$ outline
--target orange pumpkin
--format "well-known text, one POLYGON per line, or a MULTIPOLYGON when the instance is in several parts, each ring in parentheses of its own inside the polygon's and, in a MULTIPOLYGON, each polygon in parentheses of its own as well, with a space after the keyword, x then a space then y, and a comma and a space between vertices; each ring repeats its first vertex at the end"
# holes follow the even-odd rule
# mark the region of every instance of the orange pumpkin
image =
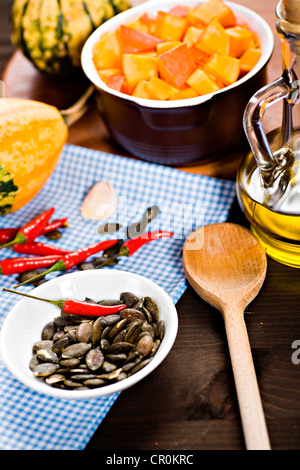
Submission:
POLYGON ((34 101, 14 98, 0 98, 0 215, 16 211, 27 203, 40 191, 55 168, 63 146, 67 140, 68 129, 59 111, 55 107, 34 101))

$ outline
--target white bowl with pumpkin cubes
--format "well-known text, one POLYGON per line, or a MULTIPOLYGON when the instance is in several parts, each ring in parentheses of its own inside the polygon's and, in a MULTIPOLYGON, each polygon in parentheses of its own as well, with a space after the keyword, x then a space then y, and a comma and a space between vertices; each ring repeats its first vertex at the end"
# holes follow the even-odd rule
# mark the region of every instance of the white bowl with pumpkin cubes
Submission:
MULTIPOLYGON (((2 292, 6 296, 13 296, 15 304, 3 322, 0 339, 0 351, 1 357, 10 372, 24 385, 39 393, 65 399, 84 399, 100 397, 119 392, 134 385, 154 371, 168 355, 176 338, 178 326, 177 311, 171 298, 160 286, 145 277, 125 271, 105 269, 101 270, 90 270, 61 275, 29 291, 24 292, 41 298, 52 299, 60 299, 93 300, 97 302, 105 300, 118 300, 123 292, 133 294, 138 298, 152 298, 159 310, 159 320, 164 326, 159 343, 156 343, 155 352, 134 354, 133 363, 135 360, 137 366, 145 361, 143 367, 134 371, 123 358, 121 362, 105 364, 102 358, 100 367, 93 362, 91 368, 87 367, 87 354, 81 357, 77 350, 74 357, 78 364, 71 367, 63 362, 64 367, 54 359, 50 350, 55 351, 60 360, 72 359, 74 351, 67 352, 68 346, 64 345, 63 352, 58 352, 57 338, 52 336, 42 340, 42 332, 46 324, 51 324, 58 316, 61 321, 61 310, 56 305, 38 300, 19 296, 9 292, 2 292), (74 388, 62 385, 64 381, 54 382, 66 366, 70 369, 65 379, 77 382, 74 388), (51 370, 43 378, 35 374, 35 370, 41 371, 45 362, 51 370), (37 370, 35 364, 30 366, 31 359, 40 351, 42 355, 37 370), (94 382, 90 383, 88 389, 83 385, 84 380, 96 379, 100 380, 100 385, 94 382), (51 341, 42 346, 39 341, 51 341), (106 376, 111 372, 115 373, 114 377, 106 376), (90 376, 84 379, 81 373, 90 376), (127 371, 125 377, 122 368, 127 371)), ((57 319, 56 332, 61 331, 61 336, 71 335, 70 345, 81 345, 89 351, 106 351, 101 342, 110 330, 115 329, 107 340, 112 345, 118 328, 128 328, 138 322, 130 317, 131 313, 127 311, 126 322, 116 313, 101 317, 84 317, 87 323, 94 325, 99 318, 107 319, 108 323, 101 326, 101 337, 90 336, 88 340, 79 335, 79 323, 72 321, 66 329, 57 319), (77 335, 75 340, 72 334, 77 335)), ((149 324, 142 327, 145 320, 139 322, 138 335, 149 334, 149 324)), ((127 349, 127 358, 138 349, 122 339, 127 349)), ((157 341, 154 336, 153 344, 157 341)), ((120 345, 121 341, 114 341, 120 345)), ((103 353, 106 361, 106 353, 103 353)))
POLYGON ((152 0, 121 13, 101 25, 87 40, 82 51, 82 69, 98 92, 97 99, 99 110, 110 132, 117 142, 132 154, 152 162, 170 165, 205 162, 220 158, 246 144, 242 121, 244 110, 251 96, 267 82, 266 69, 273 50, 274 42, 272 31, 264 19, 252 10, 232 2, 225 2, 221 0, 189 1, 182 3, 171 0, 152 0))

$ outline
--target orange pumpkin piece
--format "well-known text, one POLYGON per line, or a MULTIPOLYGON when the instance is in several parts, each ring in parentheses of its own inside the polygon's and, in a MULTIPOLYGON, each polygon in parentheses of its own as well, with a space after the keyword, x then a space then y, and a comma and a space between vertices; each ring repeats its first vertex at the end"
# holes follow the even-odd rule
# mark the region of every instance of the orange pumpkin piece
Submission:
POLYGON ((158 55, 160 55, 169 50, 180 45, 181 45, 181 41, 165 41, 167 42, 162 42, 157 44, 156 47, 156 51, 158 55))
POLYGON ((107 83, 106 81, 107 86, 117 91, 124 93, 128 93, 128 88, 127 90, 125 78, 123 74, 111 74, 107 79, 107 83))
POLYGON ((225 85, 230 85, 234 83, 238 78, 240 71, 240 60, 232 57, 216 53, 208 58, 207 62, 203 65, 203 69, 208 73, 225 85))
POLYGON ((261 50, 259 49, 249 48, 240 58, 240 69, 241 73, 248 73, 256 64, 260 58, 261 56, 261 50))
POLYGON ((93 58, 94 64, 97 69, 120 68, 122 60, 121 45, 118 36, 116 32, 106 34, 94 45, 93 52, 93 58))
POLYGON ((188 47, 186 43, 182 43, 182 44, 170 50, 159 56, 157 60, 158 68, 161 78, 173 86, 180 88, 186 81, 186 80, 196 68, 196 65, 192 59, 188 47))
POLYGON ((98 70, 98 74, 102 80, 106 83, 107 83, 107 79, 112 75, 117 75, 121 74, 121 69, 116 68, 112 68, 110 69, 98 70))
POLYGON ((204 31, 204 28, 197 28, 193 26, 190 26, 186 31, 183 40, 183 42, 185 42, 190 46, 200 41, 202 35, 204 31))
POLYGON ((236 25, 236 19, 234 14, 232 10, 221 0, 208 0, 208 1, 189 11, 187 16, 190 23, 196 26, 200 24, 207 25, 211 22, 213 18, 217 18, 221 25, 225 28, 231 27, 236 25))
POLYGON ((153 77, 158 77, 158 70, 156 60, 155 58, 149 55, 137 54, 123 54, 123 58, 122 67, 124 75, 125 76, 129 92, 130 93, 132 92, 136 85, 140 80, 149 80, 153 77))
POLYGON ((118 33, 121 44, 122 53, 135 53, 147 51, 155 49, 156 44, 162 42, 162 40, 155 37, 144 32, 136 30, 130 27, 123 25, 122 24, 118 30, 118 33))
POLYGON ((188 13, 189 7, 184 5, 178 5, 173 7, 169 10, 169 12, 170 14, 181 17, 186 17, 188 13))
POLYGON ((167 13, 162 11, 158 11, 155 23, 155 31, 154 35, 159 38, 165 41, 177 41, 181 40, 184 34, 186 29, 188 26, 188 22, 186 17, 181 17, 167 13))
POLYGON ((215 53, 219 53, 223 54, 228 55, 229 52, 230 42, 229 36, 227 35, 225 30, 218 20, 214 19, 209 24, 206 28, 200 40, 196 45, 196 47, 204 52, 209 55, 215 53))
POLYGON ((203 95, 211 93, 219 90, 220 88, 214 80, 206 73, 202 70, 203 69, 197 68, 187 80, 187 84, 193 88, 199 95, 203 95))
POLYGON ((230 43, 229 51, 229 55, 238 58, 249 48, 251 43, 253 40, 253 33, 247 28, 240 26, 236 26, 234 27, 226 29, 226 33, 229 37, 230 43))
POLYGON ((150 79, 148 83, 147 90, 149 93, 152 99, 157 100, 166 100, 176 93, 179 90, 160 78, 155 77, 150 79))
POLYGON ((170 96, 169 100, 176 100, 192 98, 199 96, 197 92, 192 88, 191 87, 187 87, 186 89, 180 90, 176 93, 174 95, 170 96))
POLYGON ((127 25, 127 26, 136 30, 141 31, 145 33, 150 33, 150 22, 148 16, 144 16, 147 14, 145 14, 140 17, 136 19, 132 22, 128 24, 127 25))
POLYGON ((151 97, 148 91, 148 81, 144 80, 140 80, 137 84, 132 93, 132 96, 140 98, 149 99, 151 99, 151 97))
POLYGON ((189 51, 192 58, 195 63, 199 66, 199 65, 202 66, 207 60, 209 56, 204 52, 200 50, 194 45, 193 45, 189 47, 189 51))

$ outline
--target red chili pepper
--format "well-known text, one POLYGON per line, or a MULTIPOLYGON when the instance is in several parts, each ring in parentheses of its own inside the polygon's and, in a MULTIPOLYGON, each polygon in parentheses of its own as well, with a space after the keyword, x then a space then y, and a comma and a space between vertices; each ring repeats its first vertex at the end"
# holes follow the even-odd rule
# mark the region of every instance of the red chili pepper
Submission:
POLYGON ((5 244, 0 246, 0 248, 6 247, 10 246, 14 244, 26 244, 31 242, 41 234, 48 222, 55 209, 56 208, 51 208, 41 214, 26 224, 19 230, 14 239, 9 242, 5 244))
POLYGON ((108 260, 104 262, 100 265, 94 269, 99 269, 112 260, 117 258, 121 256, 130 256, 134 254, 137 250, 146 244, 154 240, 162 238, 170 238, 173 236, 173 232, 165 231, 152 231, 140 236, 127 240, 121 247, 117 255, 113 257, 108 258, 108 260))
POLYGON ((7 243, 12 240, 13 240, 16 235, 20 229, 15 227, 13 228, 4 228, 0 229, 0 243, 2 244, 7 243))
POLYGON ((76 315, 89 316, 103 316, 108 315, 119 312, 128 306, 124 304, 109 306, 93 303, 71 299, 52 300, 38 297, 32 295, 9 289, 3 288, 3 290, 9 292, 24 296, 30 298, 38 300, 47 302, 55 305, 61 309, 63 309, 65 313, 76 315))
POLYGON ((166 237, 169 238, 173 236, 173 233, 168 231, 152 231, 138 237, 127 240, 122 246, 124 252, 125 252, 124 247, 128 250, 128 254, 124 256, 130 256, 143 246, 151 241, 166 237))
POLYGON ((60 257, 60 255, 48 255, 50 256, 38 257, 23 257, 9 258, 5 259, 0 262, 0 274, 5 275, 16 274, 29 271, 48 267, 54 264, 60 257))
POLYGON ((60 257, 56 260, 55 264, 45 271, 22 283, 13 287, 18 287, 25 284, 33 282, 50 273, 56 271, 64 271, 70 269, 80 263, 86 260, 88 257, 114 245, 118 240, 105 240, 85 247, 69 253, 65 255, 60 257))
MULTIPOLYGON (((0 244, 8 243, 8 242, 13 240, 16 235, 19 231, 21 227, 15 227, 11 228, 1 228, 0 231, 0 244)), ((54 221, 49 223, 43 230, 41 234, 42 235, 57 229, 61 227, 67 220, 69 218, 65 217, 67 218, 58 219, 54 221)))
POLYGON ((15 244, 13 247, 14 251, 21 254, 37 255, 44 256, 53 254, 62 255, 66 254, 71 252, 69 250, 65 250, 63 249, 50 244, 38 242, 33 242, 25 245, 15 244))
POLYGON ((53 221, 46 225, 46 226, 41 233, 41 235, 43 235, 57 229, 61 227, 65 224, 68 219, 68 217, 66 217, 64 218, 58 219, 53 221))

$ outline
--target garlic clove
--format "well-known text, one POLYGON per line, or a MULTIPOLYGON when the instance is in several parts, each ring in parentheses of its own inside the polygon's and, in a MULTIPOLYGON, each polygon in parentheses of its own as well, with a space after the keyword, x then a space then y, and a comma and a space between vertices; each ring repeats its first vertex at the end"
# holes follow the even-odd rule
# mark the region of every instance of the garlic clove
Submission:
POLYGON ((84 218, 95 220, 101 220, 106 218, 113 214, 116 210, 118 202, 118 196, 115 190, 112 185, 108 182, 98 182, 89 190, 85 197, 81 207, 81 213, 84 218))

